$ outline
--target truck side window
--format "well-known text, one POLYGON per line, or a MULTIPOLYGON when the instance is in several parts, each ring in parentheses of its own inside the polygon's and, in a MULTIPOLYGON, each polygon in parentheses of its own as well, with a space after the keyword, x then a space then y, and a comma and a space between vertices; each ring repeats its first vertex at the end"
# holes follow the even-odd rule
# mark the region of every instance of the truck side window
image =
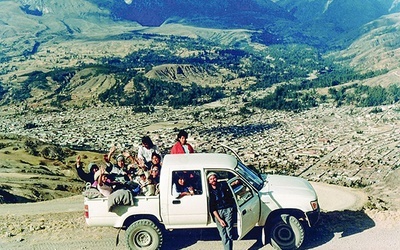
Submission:
POLYGON ((234 185, 232 185, 232 187, 239 207, 243 204, 245 203, 253 197, 253 194, 251 188, 250 188, 244 183, 240 181, 235 183, 238 183, 234 185))
POLYGON ((202 190, 200 170, 195 170, 193 171, 173 171, 172 186, 172 193, 176 198, 180 198, 187 195, 197 195, 202 194, 202 190))
POLYGON ((218 177, 218 181, 228 181, 230 179, 235 178, 233 177, 237 176, 232 173, 227 171, 214 171, 217 173, 218 177))

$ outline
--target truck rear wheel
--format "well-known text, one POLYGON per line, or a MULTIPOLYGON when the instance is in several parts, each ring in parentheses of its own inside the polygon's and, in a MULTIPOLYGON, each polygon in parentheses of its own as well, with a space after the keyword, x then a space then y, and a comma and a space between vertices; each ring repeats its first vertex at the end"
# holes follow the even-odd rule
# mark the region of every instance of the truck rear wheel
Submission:
POLYGON ((146 219, 142 219, 134 222, 127 228, 126 232, 126 236, 127 244, 130 249, 136 249, 153 250, 160 249, 162 244, 163 239, 161 230, 153 221, 146 219))
POLYGON ((279 219, 275 220, 270 230, 270 234, 271 244, 275 249, 281 250, 285 250, 298 249, 304 241, 304 231, 303 227, 296 217, 286 214, 279 216, 279 219))

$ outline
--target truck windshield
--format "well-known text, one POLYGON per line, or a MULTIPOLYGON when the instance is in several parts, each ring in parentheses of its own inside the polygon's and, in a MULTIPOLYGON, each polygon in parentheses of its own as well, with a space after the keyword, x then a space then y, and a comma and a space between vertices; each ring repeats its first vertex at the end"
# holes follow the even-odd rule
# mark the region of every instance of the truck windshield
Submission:
POLYGON ((257 173, 247 167, 242 163, 239 160, 236 169, 243 178, 244 178, 255 187, 258 191, 262 189, 264 185, 264 184, 263 180, 259 177, 257 173))

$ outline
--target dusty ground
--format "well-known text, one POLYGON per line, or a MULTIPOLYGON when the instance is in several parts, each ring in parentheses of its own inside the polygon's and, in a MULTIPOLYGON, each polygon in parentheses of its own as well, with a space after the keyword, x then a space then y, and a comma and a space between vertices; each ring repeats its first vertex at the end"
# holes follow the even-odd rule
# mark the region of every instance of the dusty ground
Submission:
MULTIPOLYGON (((126 249, 124 232, 120 232, 119 245, 115 246, 117 230, 112 228, 90 228, 85 225, 83 214, 83 196, 76 196, 43 202, 20 204, 0 204, 0 226, 1 230, 0 241, 0 249, 126 249)), ((321 221, 317 228, 309 230, 302 249, 400 249, 400 212, 377 212, 377 210, 369 210, 365 211, 361 209, 368 199, 367 195, 359 190, 318 183, 313 183, 319 197, 322 210, 321 221)), ((213 249, 221 247, 217 232, 217 230, 178 230, 166 233, 164 237, 163 249, 213 249)), ((243 240, 235 242, 235 249, 273 249, 269 246, 263 246, 258 242, 259 229, 255 229, 243 240)))

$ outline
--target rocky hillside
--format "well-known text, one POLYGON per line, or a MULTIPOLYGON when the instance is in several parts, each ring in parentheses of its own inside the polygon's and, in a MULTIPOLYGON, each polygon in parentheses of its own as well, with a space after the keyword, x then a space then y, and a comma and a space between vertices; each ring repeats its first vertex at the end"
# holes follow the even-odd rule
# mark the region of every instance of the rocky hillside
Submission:
POLYGON ((400 2, 397 0, 356 0, 348 1, 326 0, 316 0, 312 1, 306 0, 272 0, 278 5, 282 7, 302 22, 309 24, 324 26, 329 23, 338 31, 347 31, 350 29, 355 29, 384 15, 395 13, 400 11, 400 2))
MULTIPOLYGON (((74 168, 75 152, 69 149, 44 143, 38 140, 14 136, 0 138, 0 176, 3 181, 0 186, 0 204, 5 203, 15 203, 41 201, 46 200, 69 196, 72 194, 80 193, 83 189, 83 181, 79 179, 74 168)), ((83 158, 93 160, 96 154, 88 152, 87 153, 81 152, 83 158)))
MULTIPOLYGON (((100 8, 84 0, 77 0, 72 2, 46 1, 39 1, 44 4, 40 8, 27 1, 20 1, 25 4, 21 4, 19 1, 4 1, 0 2, 0 44, 1 48, 0 55, 0 62, 9 62, 1 67, 0 72, 2 75, 8 72, 12 68, 15 70, 24 70, 19 68, 19 63, 10 63, 10 61, 18 62, 29 61, 30 57, 41 52, 47 52, 51 61, 50 57, 59 59, 51 62, 52 66, 66 66, 59 54, 73 52, 74 48, 90 41, 94 42, 126 32, 140 26, 133 22, 118 22, 110 19, 110 12, 100 8)), ((47 63, 41 66, 47 68, 49 63, 47 63)), ((76 66, 77 62, 72 61, 71 64, 76 66)))
POLYGON ((375 70, 384 69, 395 70, 399 68, 400 44, 400 13, 396 13, 384 16, 363 26, 360 32, 360 37, 355 41, 346 49, 340 52, 341 57, 348 59, 351 65, 360 69, 366 70, 371 69, 375 70))
POLYGON ((161 79, 167 81, 177 81, 181 83, 188 84, 192 82, 196 82, 203 81, 202 79, 206 78, 210 81, 219 84, 221 81, 219 76, 213 76, 203 68, 194 66, 189 64, 185 64, 181 65, 177 64, 163 64, 165 65, 160 65, 152 68, 146 75, 147 77, 161 79), (211 79, 216 78, 213 80, 211 79))

